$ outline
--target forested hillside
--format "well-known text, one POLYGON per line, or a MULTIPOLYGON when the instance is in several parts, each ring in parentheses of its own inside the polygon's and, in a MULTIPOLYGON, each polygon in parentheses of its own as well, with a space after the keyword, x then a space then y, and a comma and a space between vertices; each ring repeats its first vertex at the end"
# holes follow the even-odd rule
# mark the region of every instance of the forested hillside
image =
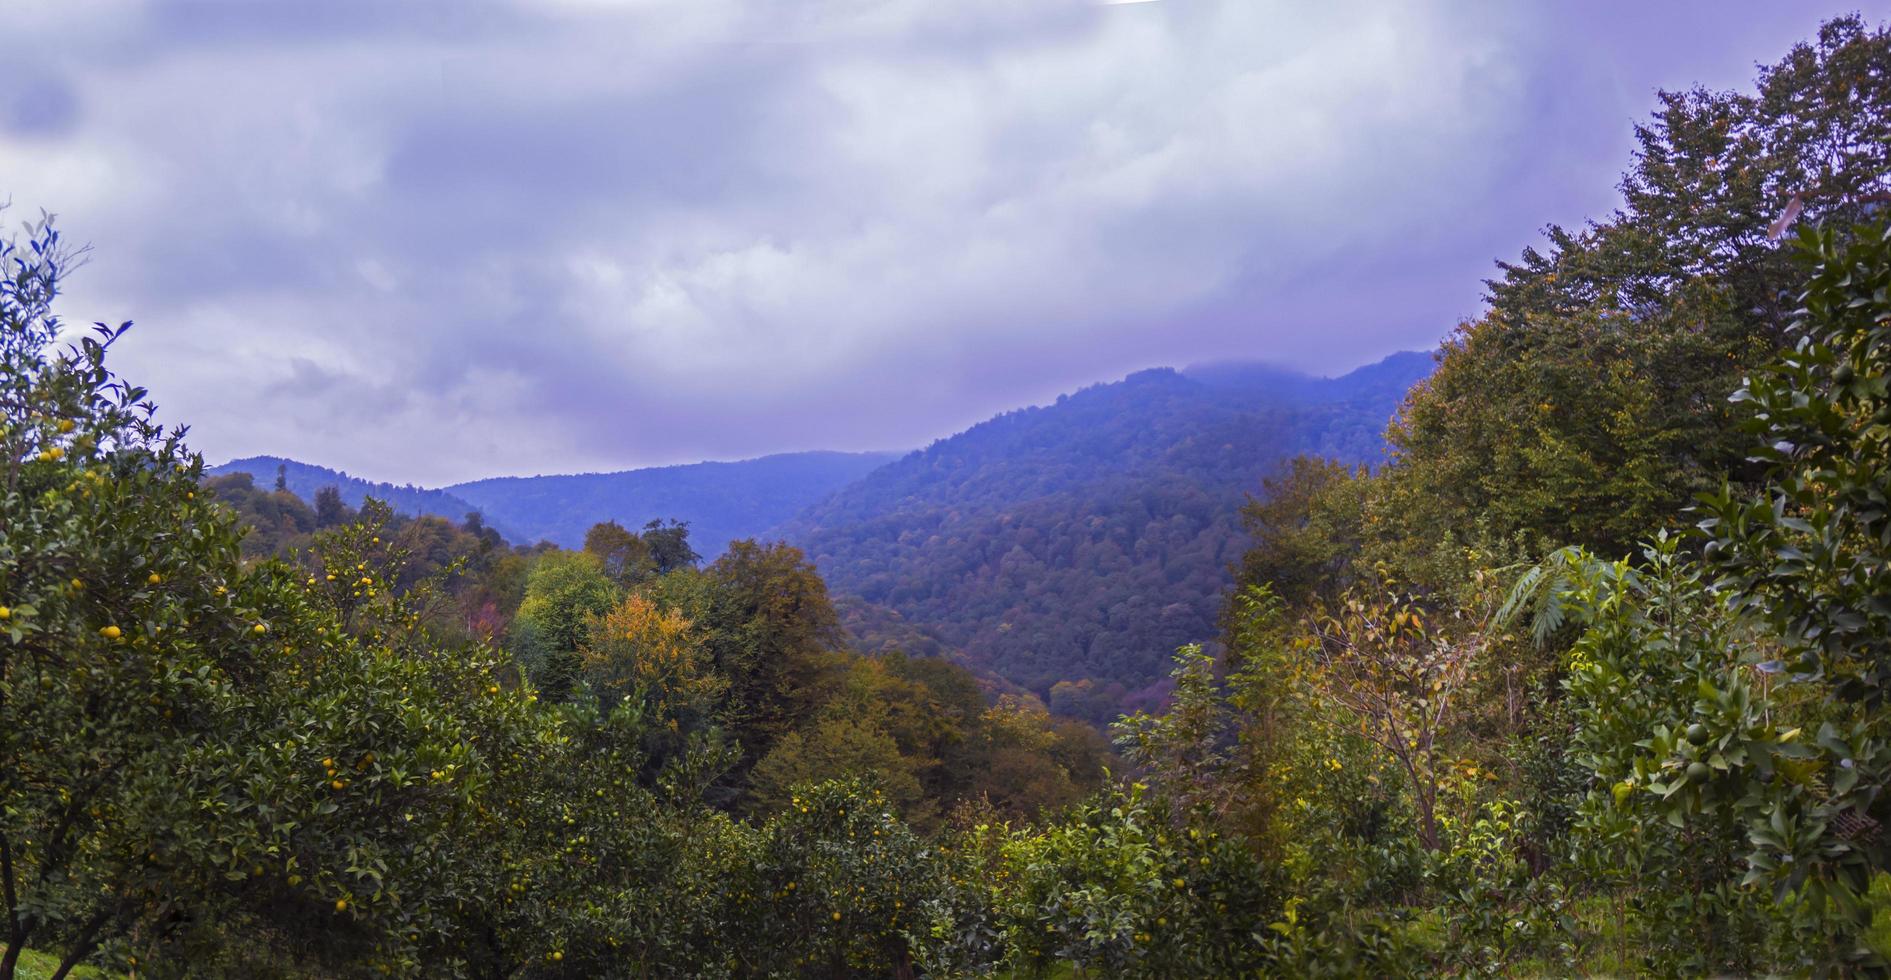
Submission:
POLYGON ((816 451, 781 454, 734 462, 709 462, 606 473, 495 478, 448 486, 445 491, 474 503, 495 526, 517 529, 519 542, 546 540, 564 547, 578 547, 591 525, 608 520, 639 527, 652 520, 678 520, 688 523, 695 546, 713 558, 732 540, 757 537, 806 507, 894 458, 895 454, 816 451))
POLYGON ((1061 397, 1054 405, 1009 412, 877 470, 783 526, 778 533, 806 550, 836 589, 891 608, 965 650, 975 664, 1051 698, 1055 707, 1107 721, 1125 703, 1149 704, 1175 646, 1213 639, 1230 567, 1246 549, 1238 513, 1245 499, 1290 456, 1309 452, 1360 465, 1382 458, 1384 426, 1407 389, 1431 370, 1431 356, 1406 352, 1337 379, 1319 379, 1254 364, 1147 371, 1061 397))
MULTIPOLYGON (((1213 638, 1229 570, 1245 549, 1238 509, 1286 459, 1304 452, 1355 465, 1383 459, 1385 423, 1410 386, 1431 371, 1432 355, 1408 351, 1336 378, 1319 378, 1258 363, 1221 363, 1143 372, 1061 397, 1055 405, 1012 411, 902 459, 889 454, 812 452, 610 473, 497 478, 433 489, 373 484, 332 470, 268 456, 232 461, 210 472, 252 474, 254 490, 273 486, 279 466, 289 492, 307 503, 332 484, 351 508, 371 493, 401 513, 460 517, 472 512, 510 541, 578 547, 593 524, 612 520, 636 529, 651 520, 680 520, 711 559, 732 539, 781 537, 808 548, 845 602, 849 627, 868 649, 950 650, 977 670, 1053 700, 1058 710, 1105 722, 1126 705, 1152 706, 1165 688, 1167 649, 1213 638)), ((316 525, 287 501, 269 506, 266 493, 247 508, 258 529, 245 547, 262 554, 316 525)), ((230 483, 224 493, 251 492, 230 483)))

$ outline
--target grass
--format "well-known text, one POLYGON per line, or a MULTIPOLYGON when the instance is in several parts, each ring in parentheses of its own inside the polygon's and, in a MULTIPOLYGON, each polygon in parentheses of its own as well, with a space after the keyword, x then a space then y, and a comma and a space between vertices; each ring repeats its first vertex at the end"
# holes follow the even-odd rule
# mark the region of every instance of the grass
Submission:
MULTIPOLYGON (((28 949, 24 949, 16 965, 16 980, 48 980, 56 971, 60 962, 59 956, 28 949)), ((107 976, 94 968, 82 965, 69 972, 68 977, 95 980, 107 976)), ((5 946, 0 946, 0 951, 4 951, 5 946)))

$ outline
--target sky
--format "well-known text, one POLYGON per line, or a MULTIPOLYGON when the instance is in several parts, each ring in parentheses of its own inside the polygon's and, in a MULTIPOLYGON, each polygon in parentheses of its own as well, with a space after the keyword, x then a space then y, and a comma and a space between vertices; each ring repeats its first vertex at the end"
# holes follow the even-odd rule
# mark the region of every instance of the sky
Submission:
POLYGON ((1835 6, 1777 0, 1382 0, 407 0, 8 0, 0 37, 0 194, 9 228, 44 209, 92 252, 59 306, 73 323, 136 321, 111 363, 152 395, 209 461, 272 453, 394 482, 438 485, 496 475, 596 471, 809 449, 912 449, 997 413, 1147 367, 1240 358, 1332 375, 1400 350, 1429 349, 1481 308, 1482 280, 1554 224, 1606 216, 1658 88, 1742 88, 1829 15, 1856 10, 1883 21, 1891 1, 1835 6))

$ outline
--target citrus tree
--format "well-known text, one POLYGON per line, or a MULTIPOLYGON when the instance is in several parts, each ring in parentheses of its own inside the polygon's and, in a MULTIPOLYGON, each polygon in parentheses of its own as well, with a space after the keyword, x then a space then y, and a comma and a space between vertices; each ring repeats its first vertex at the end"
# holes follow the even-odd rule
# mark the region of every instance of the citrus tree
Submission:
POLYGON ((1101 793, 1040 832, 1020 832, 1003 844, 1003 865, 994 885, 1007 943, 1008 965, 1034 976, 1062 961, 1105 975, 1154 977, 1251 975, 1269 964, 1266 936, 1282 907, 1277 877, 1244 842, 1223 836, 1206 821, 1172 822, 1169 808, 1148 798, 1145 786, 1130 783, 1101 793))
POLYGON ((45 222, 0 251, 9 273, 0 292, 0 839, 0 892, 6 915, 0 977, 10 977, 27 945, 59 950, 61 976, 88 957, 158 976, 205 969, 255 973, 279 957, 326 962, 329 972, 418 970, 427 944, 454 933, 457 909, 485 898, 479 856, 460 846, 489 816, 482 797, 511 743, 536 737, 529 694, 500 689, 491 657, 433 645, 414 606, 381 585, 396 574, 372 524, 338 534, 310 570, 278 562, 242 564, 233 516, 200 488, 201 460, 155 421, 144 391, 114 377, 104 365, 108 349, 127 327, 99 328, 66 344, 52 306, 68 254, 45 222))
POLYGON ((752 924, 745 940, 737 943, 746 975, 850 977, 914 975, 910 935, 921 934, 921 905, 938 891, 940 868, 935 851, 896 817, 888 799, 868 782, 853 778, 803 786, 785 809, 764 823, 748 873, 740 880, 743 897, 734 920, 752 924))

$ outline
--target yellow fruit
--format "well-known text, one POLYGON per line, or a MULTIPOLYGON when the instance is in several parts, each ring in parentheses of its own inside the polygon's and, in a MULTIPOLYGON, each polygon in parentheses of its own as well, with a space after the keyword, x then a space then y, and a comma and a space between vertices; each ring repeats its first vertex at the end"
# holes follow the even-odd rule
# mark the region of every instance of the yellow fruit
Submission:
POLYGON ((42 451, 38 458, 43 461, 55 461, 61 458, 64 454, 63 448, 55 446, 42 451))
POLYGON ((345 784, 342 780, 337 779, 330 782, 331 788, 338 791, 344 788, 345 784))
MULTIPOLYGON (((563 957, 562 951, 553 951, 550 958, 555 962, 562 961, 563 957)), ((378 539, 376 539, 377 543, 378 539)))
POLYGON ((76 590, 83 589, 84 585, 83 581, 77 578, 73 578, 70 583, 71 587, 76 590))
MULTIPOLYGON (((499 693, 500 688, 496 685, 491 685, 488 690, 488 694, 495 694, 499 693)), ((0 619, 4 619, 5 615, 0 615, 0 619)), ((1 610, 5 607, 0 607, 1 610)))
POLYGON ((259 623, 253 626, 252 630, 254 634, 259 635, 265 634, 268 628, 265 624, 259 623))
POLYGON ((57 424, 57 428, 60 433, 70 433, 75 427, 75 423, 69 419, 61 419, 57 424))
POLYGON ((337 899, 335 905, 336 911, 341 912, 346 911, 348 904, 345 899, 337 899))
POLYGON ((154 586, 161 583, 161 576, 157 573, 154 572, 147 576, 147 583, 154 586))
POLYGON ((837 912, 832 913, 832 920, 837 922, 841 920, 842 916, 840 912, 836 911, 837 912))
POLYGON ((109 625, 100 629, 100 634, 108 639, 117 639, 122 636, 122 632, 120 628, 114 625, 109 625))
POLYGON ((11 609, 5 606, 0 606, 0 622, 11 618, 11 609))

